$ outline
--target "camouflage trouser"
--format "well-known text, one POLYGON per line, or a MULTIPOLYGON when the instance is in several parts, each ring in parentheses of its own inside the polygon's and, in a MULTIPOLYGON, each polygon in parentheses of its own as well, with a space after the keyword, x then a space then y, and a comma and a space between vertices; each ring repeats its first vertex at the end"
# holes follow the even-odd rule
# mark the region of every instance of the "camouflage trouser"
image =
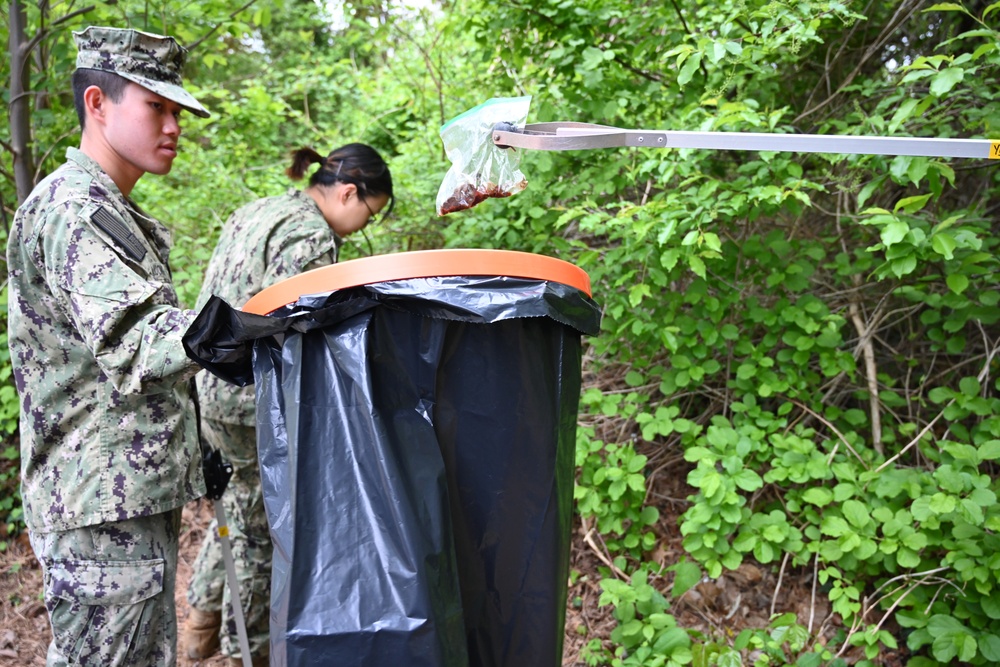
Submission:
MULTIPOLYGON (((202 435, 210 446, 217 449, 234 465, 234 472, 222 500, 230 530, 230 538, 252 656, 268 655, 269 650, 269 614, 272 548, 262 497, 256 450, 255 428, 202 418, 202 435)), ((213 520, 193 567, 193 572, 186 597, 192 606, 204 611, 223 610, 224 626, 221 638, 221 653, 231 657, 240 656, 238 636, 232 610, 221 550, 216 534, 217 523, 213 520)))
POLYGON ((44 601, 49 615, 53 636, 47 655, 47 667, 72 665, 82 667, 136 666, 173 667, 176 663, 177 624, 174 594, 181 509, 162 514, 46 534, 29 534, 32 547, 44 569, 44 601))

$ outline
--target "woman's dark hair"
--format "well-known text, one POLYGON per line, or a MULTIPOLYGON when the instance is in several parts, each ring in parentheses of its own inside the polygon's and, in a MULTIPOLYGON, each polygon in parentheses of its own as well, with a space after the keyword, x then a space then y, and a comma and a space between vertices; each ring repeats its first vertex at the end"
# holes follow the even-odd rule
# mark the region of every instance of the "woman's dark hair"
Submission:
POLYGON ((359 143, 350 143, 334 150, 325 158, 309 146, 294 151, 292 164, 286 171, 287 175, 294 180, 302 179, 309 164, 317 163, 321 165, 309 178, 310 186, 318 185, 331 186, 339 182, 354 184, 358 189, 362 199, 372 195, 386 195, 389 199, 388 205, 384 211, 383 216, 390 214, 394 205, 392 177, 388 166, 377 151, 368 145, 359 143))
POLYGON ((129 81, 115 73, 108 71, 82 68, 74 71, 71 78, 71 82, 75 106, 81 128, 85 128, 84 91, 91 86, 98 86, 106 96, 114 103, 120 103, 126 87, 129 81))

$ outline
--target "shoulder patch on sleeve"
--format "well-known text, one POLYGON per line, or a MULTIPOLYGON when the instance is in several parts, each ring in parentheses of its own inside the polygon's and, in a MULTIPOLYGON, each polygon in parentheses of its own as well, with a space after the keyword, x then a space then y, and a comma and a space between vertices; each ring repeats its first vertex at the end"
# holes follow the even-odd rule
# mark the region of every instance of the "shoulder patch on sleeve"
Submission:
POLYGON ((117 218, 102 206, 97 208, 91 216, 91 220, 102 230, 110 236, 132 258, 137 261, 142 261, 146 253, 146 249, 135 235, 117 218))

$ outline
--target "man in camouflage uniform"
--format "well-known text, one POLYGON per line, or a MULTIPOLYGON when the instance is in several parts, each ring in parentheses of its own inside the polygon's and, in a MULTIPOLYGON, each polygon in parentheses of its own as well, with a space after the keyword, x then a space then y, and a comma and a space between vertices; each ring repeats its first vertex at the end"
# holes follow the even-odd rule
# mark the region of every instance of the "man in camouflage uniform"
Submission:
POLYGON ((82 129, 80 149, 68 149, 65 163, 37 186, 16 213, 9 237, 9 345, 21 407, 21 476, 24 511, 32 546, 44 569, 44 598, 53 634, 47 657, 48 666, 171 666, 176 662, 176 617, 174 593, 181 506, 205 493, 188 383, 198 369, 184 354, 180 339, 196 313, 179 308, 168 265, 170 232, 128 198, 135 184, 144 173, 168 174, 176 152, 182 108, 204 117, 209 114, 180 84, 185 51, 171 38, 129 30, 92 27, 74 35, 79 51, 73 79, 74 97, 82 129))
MULTIPOLYGON (((291 187, 286 194, 257 200, 237 210, 226 223, 207 269, 197 306, 201 308, 213 294, 238 307, 265 288, 305 271, 335 263, 343 237, 363 227, 390 202, 392 177, 377 151, 361 144, 349 144, 325 159, 315 155, 324 165, 304 192, 291 187)), ((257 454, 255 388, 238 388, 206 372, 197 378, 201 409, 203 438, 235 467, 222 502, 230 525, 230 535, 251 652, 255 655, 268 655, 272 548, 262 496, 257 454)), ((238 646, 228 587, 222 585, 224 573, 214 522, 195 561, 187 595, 192 611, 182 642, 190 659, 205 658, 214 651, 215 633, 225 609, 225 632, 220 633, 222 654, 233 656, 238 646)), ((298 153, 314 153, 306 148, 298 153)))

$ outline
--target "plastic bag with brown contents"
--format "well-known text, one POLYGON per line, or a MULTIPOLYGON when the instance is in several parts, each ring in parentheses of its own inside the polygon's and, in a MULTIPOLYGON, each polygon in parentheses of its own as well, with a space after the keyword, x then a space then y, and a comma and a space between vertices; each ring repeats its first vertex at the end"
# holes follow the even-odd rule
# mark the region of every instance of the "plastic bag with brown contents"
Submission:
POLYGON ((452 119, 442 127, 440 132, 447 156, 452 163, 442 182, 437 195, 437 211, 441 215, 468 209, 490 198, 508 197, 524 189, 528 183, 519 169, 520 156, 516 151, 501 149, 494 145, 492 138, 493 129, 499 122, 515 127, 523 127, 527 119, 530 96, 514 98, 494 98, 452 119))

